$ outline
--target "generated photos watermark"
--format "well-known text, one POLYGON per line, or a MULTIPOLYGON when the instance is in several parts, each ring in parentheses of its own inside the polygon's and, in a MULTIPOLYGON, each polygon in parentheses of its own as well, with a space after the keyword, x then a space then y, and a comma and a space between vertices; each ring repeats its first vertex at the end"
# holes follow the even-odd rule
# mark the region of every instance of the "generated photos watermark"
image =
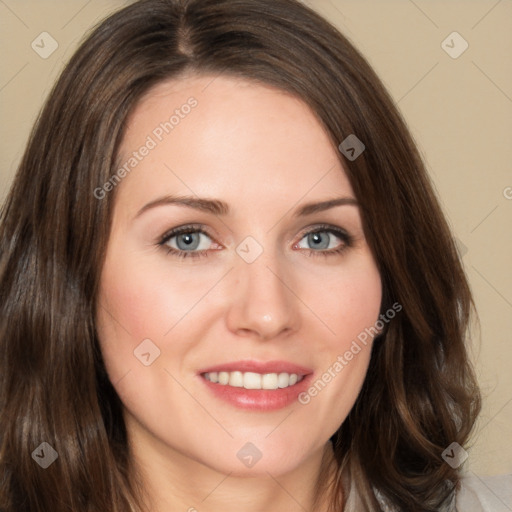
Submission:
POLYGON ((395 302, 385 313, 381 314, 373 326, 364 329, 352 342, 349 349, 345 351, 343 355, 338 355, 336 359, 316 381, 305 391, 298 395, 299 404, 306 405, 311 402, 311 398, 316 396, 353 360, 362 349, 361 345, 365 346, 372 340, 381 333, 385 326, 403 309, 401 304, 395 302))
POLYGON ((103 185, 94 189, 93 194, 96 199, 100 200, 106 197, 107 193, 113 190, 145 157, 163 141, 165 137, 169 134, 191 113, 193 109, 197 107, 198 103, 197 98, 191 97, 178 108, 175 109, 173 114, 166 120, 162 122, 152 130, 151 134, 147 136, 144 144, 135 151, 133 151, 131 155, 103 185))

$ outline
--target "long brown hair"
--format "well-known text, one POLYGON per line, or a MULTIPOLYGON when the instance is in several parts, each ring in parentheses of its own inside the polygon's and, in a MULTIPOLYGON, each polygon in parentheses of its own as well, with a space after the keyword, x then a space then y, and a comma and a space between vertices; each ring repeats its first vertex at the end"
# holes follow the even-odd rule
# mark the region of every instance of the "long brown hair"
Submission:
POLYGON ((450 233, 414 143, 396 107, 371 67, 345 37, 316 13, 295 0, 142 0, 120 10, 98 26, 74 54, 54 87, 35 126, 3 210, 0 229, 0 509, 6 512, 122 512, 140 509, 139 491, 131 469, 121 403, 107 376, 99 348, 94 323, 98 282, 108 238, 115 189, 100 200, 93 193, 113 176, 127 118, 140 98, 154 85, 187 72, 234 75, 278 87, 302 99, 320 119, 336 147, 352 133, 365 144, 365 151, 355 160, 339 154, 361 208, 366 237, 379 266, 383 284, 382 313, 397 301, 404 308, 374 343, 367 377, 356 404, 333 438, 338 471, 334 481, 324 483, 332 495, 331 510, 381 511, 376 494, 400 510, 428 512, 448 509, 459 480, 459 472, 443 461, 440 453, 453 442, 465 445, 480 407, 480 396, 464 343, 473 301, 450 233), (58 453, 57 461, 44 470, 34 462, 32 454, 45 441, 58 453))

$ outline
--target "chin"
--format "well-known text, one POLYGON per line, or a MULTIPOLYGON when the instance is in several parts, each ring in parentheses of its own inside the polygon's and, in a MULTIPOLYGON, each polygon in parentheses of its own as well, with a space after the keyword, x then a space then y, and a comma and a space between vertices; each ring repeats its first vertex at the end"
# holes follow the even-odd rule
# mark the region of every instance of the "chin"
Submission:
POLYGON ((309 458, 318 454, 318 450, 322 449, 325 443, 320 443, 316 446, 311 446, 302 438, 292 438, 287 434, 280 435, 276 432, 265 438, 272 429, 265 429, 265 434, 237 436, 229 442, 227 447, 225 443, 218 443, 219 453, 213 452, 214 457, 203 461, 206 465, 224 474, 231 474, 231 476, 246 477, 268 476, 269 474, 275 477, 292 472, 309 458))

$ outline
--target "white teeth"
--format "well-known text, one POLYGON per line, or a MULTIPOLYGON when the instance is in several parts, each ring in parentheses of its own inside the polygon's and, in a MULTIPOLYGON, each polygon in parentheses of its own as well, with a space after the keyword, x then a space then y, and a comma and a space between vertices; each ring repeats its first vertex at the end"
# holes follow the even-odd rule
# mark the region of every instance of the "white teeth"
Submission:
POLYGON ((229 385, 235 387, 243 387, 244 380, 242 372, 238 371, 235 371, 230 373, 229 380, 229 385))
POLYGON ((278 387, 278 377, 276 373, 272 373, 270 374, 264 374, 262 378, 262 388, 265 389, 277 389, 278 387))
POLYGON ((235 387, 242 387, 246 389, 259 389, 272 390, 280 388, 285 388, 294 385, 302 380, 304 376, 296 374, 280 373, 274 373, 262 374, 251 372, 243 372, 239 371, 229 372, 224 372, 212 372, 203 374, 205 379, 221 385, 229 385, 235 387))
POLYGON ((243 376, 243 387, 246 389, 261 389, 262 378, 261 374, 250 372, 245 372, 243 376))
POLYGON ((293 385, 297 382, 297 378, 298 378, 297 374, 292 374, 290 375, 286 373, 280 373, 278 376, 278 387, 280 388, 284 388, 293 385))

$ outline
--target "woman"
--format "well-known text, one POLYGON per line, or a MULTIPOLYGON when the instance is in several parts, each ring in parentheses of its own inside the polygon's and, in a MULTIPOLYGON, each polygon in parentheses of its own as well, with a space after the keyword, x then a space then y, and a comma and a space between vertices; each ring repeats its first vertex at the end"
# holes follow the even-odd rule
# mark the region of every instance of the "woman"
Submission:
POLYGON ((99 25, 73 56, 51 94, 33 132, 2 214, 1 233, 1 509, 7 511, 127 511, 202 510, 429 511, 452 510, 458 493, 463 450, 480 407, 479 393, 464 343, 472 301, 454 244, 411 136, 376 74, 347 40, 310 9, 293 0, 141 0, 120 11, 99 25))

